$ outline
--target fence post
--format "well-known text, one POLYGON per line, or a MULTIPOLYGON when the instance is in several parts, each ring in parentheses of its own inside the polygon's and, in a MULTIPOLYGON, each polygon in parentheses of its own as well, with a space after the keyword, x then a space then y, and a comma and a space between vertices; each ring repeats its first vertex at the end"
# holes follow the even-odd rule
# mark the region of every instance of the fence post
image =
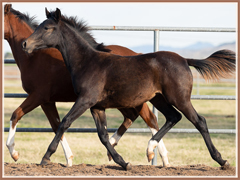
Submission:
MULTIPOLYGON (((154 33, 154 52, 158 51, 159 49, 159 30, 155 30, 154 33)), ((152 160, 152 165, 157 165, 157 148, 155 148, 154 151, 155 155, 153 159, 152 160)), ((158 111, 153 105, 153 112, 155 115, 157 119, 158 122, 158 111)))

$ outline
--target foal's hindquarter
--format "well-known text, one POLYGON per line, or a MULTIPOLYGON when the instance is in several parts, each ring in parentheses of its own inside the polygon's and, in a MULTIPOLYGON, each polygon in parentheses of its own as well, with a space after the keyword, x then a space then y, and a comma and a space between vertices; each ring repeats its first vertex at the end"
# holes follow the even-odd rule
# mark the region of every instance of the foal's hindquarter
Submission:
MULTIPOLYGON (((180 71, 181 67, 177 69, 173 66, 172 66, 168 59, 164 59, 164 52, 157 52, 159 53, 152 54, 142 55, 130 57, 112 57, 111 55, 107 55, 106 59, 111 58, 115 60, 104 60, 108 61, 108 65, 104 69, 103 73, 101 73, 104 84, 100 94, 101 96, 96 105, 105 108, 124 108, 128 107, 130 108, 137 107, 143 103, 151 99, 158 93, 162 94, 166 90, 168 81, 171 81, 177 85, 178 82, 174 74, 170 73, 161 73, 165 70, 166 71, 172 72, 174 68, 175 72, 180 71)), ((182 68, 188 67, 187 71, 189 71, 188 65, 182 68)), ((100 75, 96 72, 96 77, 100 75)), ((182 59, 183 63, 186 60, 182 59)))

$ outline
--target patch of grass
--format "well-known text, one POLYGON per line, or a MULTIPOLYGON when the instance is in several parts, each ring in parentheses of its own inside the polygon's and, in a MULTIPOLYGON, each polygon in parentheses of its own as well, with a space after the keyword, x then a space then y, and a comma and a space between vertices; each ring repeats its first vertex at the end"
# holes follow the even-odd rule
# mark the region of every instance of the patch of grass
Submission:
MULTIPOLYGON (((179 165, 200 164, 205 164, 211 166, 219 166, 211 157, 203 140, 200 134, 184 134, 168 133, 163 139, 166 147, 169 152, 168 155, 170 163, 175 166, 179 165)), ((109 162, 106 154, 107 154, 106 148, 102 145, 98 137, 97 133, 65 133, 68 142, 72 150, 74 157, 73 164, 79 164, 83 163, 88 164, 114 164, 114 161, 109 162)), ((17 163, 40 163, 42 158, 54 136, 54 133, 16 133, 15 144, 16 142, 16 148, 20 153, 20 158, 17 163)), ((146 154, 146 150, 148 142, 151 137, 150 133, 139 134, 141 133, 134 134, 130 133, 126 133, 115 148, 119 154, 123 157, 126 162, 130 162, 134 165, 150 165, 147 160, 146 154)), ((232 166, 236 166, 236 152, 235 135, 223 135, 211 135, 213 143, 222 155, 223 159, 227 159, 232 166)), ((66 164, 63 151, 61 145, 59 145, 57 151, 52 155, 51 160, 53 162, 66 164)), ((6 147, 4 147, 4 162, 13 162, 6 147)), ((158 165, 162 165, 161 157, 157 154, 157 159, 158 165)), ((4 133, 4 140, 6 143, 7 133, 4 133)))

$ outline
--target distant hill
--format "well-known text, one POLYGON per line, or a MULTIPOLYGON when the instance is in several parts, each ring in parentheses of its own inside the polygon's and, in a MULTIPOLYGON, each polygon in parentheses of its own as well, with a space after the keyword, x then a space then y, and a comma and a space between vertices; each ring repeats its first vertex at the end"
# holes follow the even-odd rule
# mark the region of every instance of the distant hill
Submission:
MULTIPOLYGON (((234 51, 236 51, 236 42, 231 42, 222 44, 218 46, 215 46, 209 43, 205 42, 198 42, 196 43, 191 45, 183 48, 177 48, 173 47, 161 46, 160 45, 159 50, 170 51, 176 52, 177 53, 184 57, 189 58, 205 58, 212 54, 213 53, 218 50, 224 49, 228 49, 234 51)), ((136 52, 142 53, 146 53, 153 52, 153 45, 145 45, 136 47, 129 48, 136 52)))

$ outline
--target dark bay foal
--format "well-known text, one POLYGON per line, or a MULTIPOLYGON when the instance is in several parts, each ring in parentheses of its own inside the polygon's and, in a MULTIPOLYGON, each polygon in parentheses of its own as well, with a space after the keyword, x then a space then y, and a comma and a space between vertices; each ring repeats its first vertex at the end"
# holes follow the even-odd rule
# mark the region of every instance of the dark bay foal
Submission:
MULTIPOLYGON (((53 48, 38 51, 28 56, 22 49, 21 44, 23 40, 30 36, 38 25, 34 19, 12 8, 11 4, 6 4, 4 7, 4 37, 8 42, 11 48, 14 57, 21 74, 21 79, 24 90, 28 93, 28 97, 23 102, 12 114, 10 122, 10 128, 8 138, 6 144, 13 159, 17 161, 19 157, 19 153, 15 149, 15 143, 14 141, 16 129, 18 122, 23 116, 40 105, 47 117, 54 132, 56 132, 60 123, 60 119, 55 102, 74 102, 77 98, 72 85, 70 74, 65 65, 61 54, 57 49, 53 48)), ((121 55, 136 55, 138 54, 129 49, 121 46, 115 45, 103 46, 102 44, 98 44, 89 33, 88 28, 82 21, 78 22, 72 21, 72 25, 78 28, 78 31, 93 48, 102 51, 110 51, 110 53, 121 55)), ((159 129, 156 118, 145 102, 142 108, 138 113, 135 109, 130 109, 124 113, 136 114, 136 119, 138 114, 142 117, 154 135, 159 129)), ((117 131, 110 139, 110 143, 114 146, 116 145, 122 136, 131 125, 135 119, 129 119, 124 116, 124 121, 117 131)), ((71 150, 64 135, 60 141, 66 158, 66 166, 72 166, 72 161, 73 155, 71 150)), ((167 151, 162 140, 158 145, 158 149, 163 162, 163 166, 169 166, 167 151)), ((108 152, 109 161, 111 157, 108 152)), ((72 17, 73 21, 77 18, 72 17)), ((119 110, 124 112, 124 109, 119 110)))
MULTIPOLYGON (((80 116, 90 107, 97 127, 99 138, 112 156, 114 161, 125 169, 131 169, 131 164, 125 162, 108 141, 107 124, 105 113, 105 108, 132 108, 136 110, 141 109, 144 102, 149 101, 166 117, 166 122, 162 127, 149 141, 147 151, 147 156, 151 159, 154 155, 153 150, 161 139, 176 123, 180 121, 182 116, 177 110, 181 111, 187 118, 199 131, 204 139, 212 158, 220 164, 224 169, 230 165, 227 161, 222 159, 221 155, 212 143, 208 130, 205 118, 199 115, 193 107, 190 101, 193 81, 192 73, 189 66, 193 66, 207 79, 214 79, 225 76, 231 73, 235 70, 235 53, 228 50, 222 50, 216 52, 207 58, 202 60, 186 59, 173 52, 169 52, 159 51, 159 52, 127 57, 119 56, 108 53, 96 51, 77 33, 75 28, 66 23, 66 18, 61 15, 61 11, 58 9, 51 13, 46 10, 47 19, 37 28, 33 34, 22 43, 23 49, 30 54, 34 50, 52 47, 56 47, 62 54, 65 63, 71 75, 74 89, 78 97, 75 103, 69 112, 63 119, 54 138, 42 160, 41 164, 46 164, 50 161, 50 157, 56 150, 60 140, 65 130, 69 128, 74 120, 80 116)), ((137 115, 129 113, 125 115, 130 119, 134 118, 137 115)))

